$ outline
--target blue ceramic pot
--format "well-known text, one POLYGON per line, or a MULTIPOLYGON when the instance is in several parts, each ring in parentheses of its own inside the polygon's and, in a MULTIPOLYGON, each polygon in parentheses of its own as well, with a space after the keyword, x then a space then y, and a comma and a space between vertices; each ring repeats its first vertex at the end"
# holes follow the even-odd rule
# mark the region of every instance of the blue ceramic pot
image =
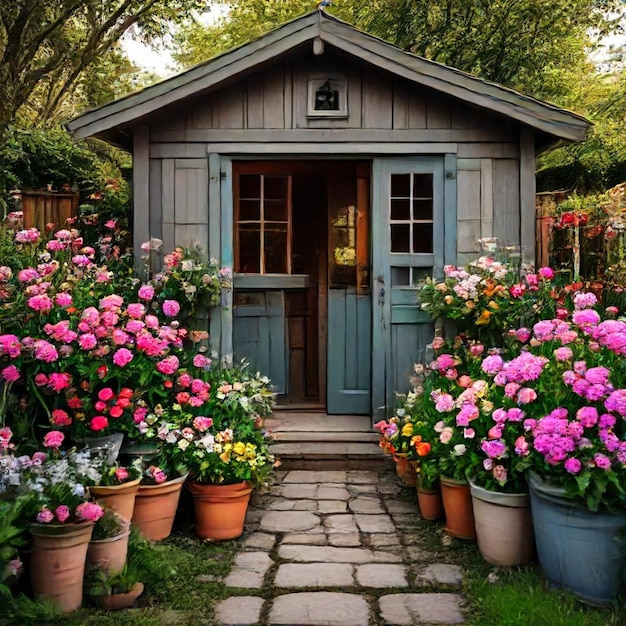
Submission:
POLYGON ((619 537, 620 530, 626 528, 626 514, 595 513, 565 497, 565 491, 541 480, 536 474, 530 473, 528 477, 533 521, 538 557, 543 570, 550 581, 571 592, 580 600, 593 606, 606 606, 616 597, 622 584, 626 557, 624 543, 619 537))

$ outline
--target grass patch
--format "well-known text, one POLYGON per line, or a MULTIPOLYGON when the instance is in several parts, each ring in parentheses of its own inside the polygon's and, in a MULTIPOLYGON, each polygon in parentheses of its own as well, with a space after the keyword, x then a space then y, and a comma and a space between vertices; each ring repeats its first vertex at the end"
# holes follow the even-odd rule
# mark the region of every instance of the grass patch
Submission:
POLYGON ((467 600, 471 608, 467 623, 473 626, 618 626, 626 624, 626 613, 623 608, 623 598, 615 602, 614 606, 604 609, 596 609, 582 605, 569 593, 552 588, 541 573, 537 570, 531 567, 520 569, 493 569, 498 579, 494 582, 488 582, 484 569, 475 569, 469 573, 464 591, 467 600))

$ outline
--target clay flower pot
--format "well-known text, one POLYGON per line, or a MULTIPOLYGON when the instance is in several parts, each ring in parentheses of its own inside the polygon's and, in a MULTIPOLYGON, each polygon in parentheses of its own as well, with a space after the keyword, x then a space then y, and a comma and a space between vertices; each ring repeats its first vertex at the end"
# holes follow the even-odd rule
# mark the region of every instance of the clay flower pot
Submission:
POLYGON ((406 453, 393 452, 393 456, 396 466, 396 473, 403 483, 407 486, 412 487, 416 487, 416 471, 415 462, 408 459, 406 453))
POLYGON ((87 523, 54 525, 33 524, 28 528, 33 536, 30 569, 32 586, 35 597, 48 599, 58 606, 60 610, 67 613, 80 608, 83 596, 83 581, 87 551, 94 525, 91 521, 87 523))
POLYGON ((202 484, 192 481, 188 485, 188 489, 193 497, 196 523, 195 530, 196 535, 201 539, 218 540, 234 539, 242 534, 246 513, 252 490, 251 486, 246 481, 234 484, 222 484, 218 485, 202 484))
POLYGON ((127 530, 113 537, 100 540, 92 540, 89 544, 87 555, 86 564, 86 569, 95 568, 103 570, 110 576, 120 573, 123 569, 126 561, 130 531, 128 528, 127 530))
POLYGON ((140 485, 141 477, 135 480, 119 485, 103 485, 90 487, 90 492, 101 505, 105 505, 116 512, 128 522, 132 519, 136 495, 140 485))
POLYGON ((441 518, 444 514, 443 503, 440 489, 438 484, 432 488, 422 487, 418 479, 416 488, 418 504, 422 518, 429 521, 433 521, 441 518))
POLYGON ((459 481, 446 477, 441 476, 440 481, 443 504, 446 518, 445 531, 454 537, 462 539, 475 539, 476 535, 474 518, 469 483, 466 481, 459 481))
POLYGON ((107 610, 118 610, 131 607, 144 590, 144 586, 142 582, 137 582, 129 592, 125 593, 96 596, 94 600, 98 606, 107 610))
POLYGON ((167 538, 171 532, 183 484, 188 476, 186 475, 157 485, 140 485, 136 496, 132 522, 136 524, 143 535, 151 541, 157 541, 167 538))

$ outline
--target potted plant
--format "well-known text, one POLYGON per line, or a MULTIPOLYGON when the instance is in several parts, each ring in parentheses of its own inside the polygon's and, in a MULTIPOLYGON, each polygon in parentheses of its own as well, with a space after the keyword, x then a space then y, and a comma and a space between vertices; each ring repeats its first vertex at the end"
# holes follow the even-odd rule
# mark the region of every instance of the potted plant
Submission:
POLYGON ((91 540, 88 549, 86 563, 86 569, 97 568, 113 575, 121 572, 125 565, 128 548, 128 543, 130 532, 130 523, 114 511, 106 508, 101 518, 97 520, 94 526, 91 540))
POLYGON ((177 395, 178 403, 173 406, 169 416, 172 427, 166 436, 163 450, 175 467, 182 468, 189 472, 188 488, 193 497, 196 516, 196 533, 200 538, 215 540, 229 539, 241 535, 246 512, 253 486, 263 483, 274 464, 274 456, 269 452, 268 439, 258 418, 270 410, 272 394, 266 389, 267 379, 250 375, 244 368, 233 368, 226 371, 197 370, 179 378, 178 383, 181 389, 177 395))
POLYGON ((31 581, 35 596, 50 598, 63 612, 70 612, 80 607, 82 602, 82 583, 85 567, 86 555, 94 524, 104 513, 99 504, 87 501, 88 493, 85 484, 84 472, 91 473, 88 456, 78 453, 61 455, 60 449, 65 435, 58 431, 49 431, 43 443, 48 449, 47 453, 36 452, 22 473, 20 491, 35 493, 29 508, 32 521, 29 527, 33 540, 31 551, 31 581))
POLYGON ((91 494, 102 504, 115 511, 129 522, 132 517, 136 496, 142 476, 141 469, 133 465, 126 467, 118 465, 105 465, 101 469, 101 478, 97 485, 89 487, 91 494))
POLYGON ((125 566, 121 571, 108 575, 105 570, 97 569, 91 572, 86 579, 86 592, 96 605, 104 609, 112 611, 132 607, 144 590, 144 585, 133 570, 125 566))

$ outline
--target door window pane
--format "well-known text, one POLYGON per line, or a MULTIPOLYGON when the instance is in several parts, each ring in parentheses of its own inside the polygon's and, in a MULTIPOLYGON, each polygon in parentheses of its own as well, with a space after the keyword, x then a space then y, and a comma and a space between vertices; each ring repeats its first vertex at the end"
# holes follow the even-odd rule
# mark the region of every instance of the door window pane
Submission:
POLYGON ((286 225, 276 224, 267 224, 266 222, 264 231, 265 273, 287 273, 287 229, 286 225))
POLYGON ((260 217, 261 203, 260 199, 240 199, 239 208, 239 221, 260 221, 260 217))
POLYGON ((402 197, 407 198, 410 196, 410 192, 411 174, 391 174, 391 197, 394 198, 402 197))
POLYGON ((412 252, 417 253, 433 253, 433 230, 431 224, 413 224, 413 248, 412 252))
POLYGON ((261 246, 260 229, 259 225, 249 224, 239 224, 239 236, 238 240, 239 246, 239 258, 238 271, 246 273, 260 273, 261 265, 261 246))
POLYGON ((256 199, 260 199, 261 195, 260 184, 262 178, 258 175, 241 175, 239 178, 239 192, 240 198, 256 199))
POLYGON ((410 252, 410 224, 391 224, 391 252, 402 253, 410 252))
POLYGON ((410 207, 410 201, 408 198, 404 199, 397 199, 391 198, 391 220, 411 220, 410 207))
POLYGON ((433 215, 432 211, 433 207, 432 199, 413 199, 413 220, 433 220, 433 215))
POLYGON ((432 198, 433 194, 433 182, 431 174, 413 174, 413 198, 432 198))

